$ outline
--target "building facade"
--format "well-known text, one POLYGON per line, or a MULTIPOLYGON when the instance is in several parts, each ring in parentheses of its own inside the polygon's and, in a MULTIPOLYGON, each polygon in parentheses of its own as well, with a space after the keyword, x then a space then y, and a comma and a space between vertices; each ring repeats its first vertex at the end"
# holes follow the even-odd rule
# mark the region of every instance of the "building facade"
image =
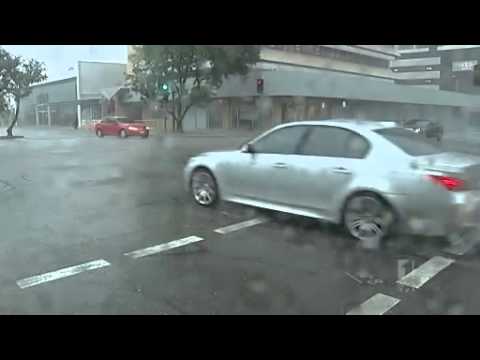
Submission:
POLYGON ((108 115, 125 115, 133 119, 141 118, 141 107, 138 102, 127 102, 132 96, 125 85, 126 64, 101 62, 79 61, 77 68, 77 76, 67 79, 39 84, 31 87, 32 91, 30 95, 21 100, 19 118, 19 125, 36 126, 72 126, 76 123, 80 126, 90 125, 108 115))
POLYGON ((308 71, 324 70, 363 76, 372 77, 389 81, 394 81, 395 75, 390 69, 390 61, 396 59, 397 54, 393 45, 261 45, 260 57, 261 61, 256 66, 256 68, 268 70, 285 70, 308 71))
POLYGON ((78 62, 78 77, 77 96, 79 105, 77 109, 81 127, 101 119, 107 115, 127 115, 133 118, 138 118, 140 113, 134 113, 135 105, 124 107, 121 100, 126 90, 125 84, 127 64, 119 63, 115 63, 84 61, 78 62))
POLYGON ((34 126, 72 126, 77 120, 77 77, 70 78, 31 86, 32 93, 28 96, 21 99, 19 113, 19 125, 34 126))
POLYGON ((405 85, 428 87, 433 89, 466 93, 473 94, 480 94, 480 87, 474 84, 474 66, 477 65, 480 58, 480 45, 396 45, 395 48, 400 57, 391 61, 392 71, 398 75, 397 83, 405 85))
MULTIPOLYGON (((332 118, 362 118, 387 121, 400 121, 415 118, 430 118, 440 121, 447 127, 467 124, 480 106, 480 97, 451 91, 451 89, 440 90, 440 85, 433 82, 436 76, 441 79, 436 63, 442 64, 441 60, 428 58, 420 60, 424 48, 415 45, 408 49, 395 45, 261 45, 260 60, 246 77, 229 77, 218 91, 214 101, 206 108, 192 110, 189 116, 195 114, 196 124, 188 117, 186 121, 185 130, 198 128, 199 124, 208 128, 234 128, 265 129, 280 123, 303 120, 320 120, 332 118), (262 93, 257 92, 256 81, 263 78, 264 89, 262 93), (413 64, 406 62, 405 54, 413 55, 413 64)), ((145 119, 152 114, 143 110, 142 114, 145 119)), ((448 52, 447 48, 436 50, 448 52)))

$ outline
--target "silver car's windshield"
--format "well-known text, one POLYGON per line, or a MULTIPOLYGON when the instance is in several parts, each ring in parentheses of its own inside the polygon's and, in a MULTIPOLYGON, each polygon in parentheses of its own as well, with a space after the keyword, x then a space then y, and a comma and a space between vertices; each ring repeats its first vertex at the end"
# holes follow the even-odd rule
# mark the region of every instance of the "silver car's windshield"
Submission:
POLYGON ((402 150, 409 155, 414 156, 420 156, 436 154, 444 152, 441 148, 436 146, 430 142, 422 136, 411 131, 401 128, 388 128, 384 129, 376 130, 377 133, 381 135, 385 138, 390 142, 402 150))

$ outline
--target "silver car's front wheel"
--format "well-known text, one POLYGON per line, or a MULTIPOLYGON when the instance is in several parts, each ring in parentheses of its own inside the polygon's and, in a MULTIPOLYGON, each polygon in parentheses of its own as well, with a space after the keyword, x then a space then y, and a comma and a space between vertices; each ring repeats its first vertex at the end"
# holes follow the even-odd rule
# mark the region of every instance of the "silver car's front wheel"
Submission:
POLYGON ((347 203, 344 210, 344 225, 349 233, 354 237, 363 241, 369 241, 377 243, 387 236, 393 221, 393 213, 389 206, 384 203, 380 198, 372 194, 363 194, 352 197, 347 203))
POLYGON ((211 206, 215 204, 218 198, 218 192, 216 182, 212 175, 209 171, 201 169, 203 170, 197 170, 193 173, 191 181, 191 189, 194 199, 199 205, 204 206, 211 206))

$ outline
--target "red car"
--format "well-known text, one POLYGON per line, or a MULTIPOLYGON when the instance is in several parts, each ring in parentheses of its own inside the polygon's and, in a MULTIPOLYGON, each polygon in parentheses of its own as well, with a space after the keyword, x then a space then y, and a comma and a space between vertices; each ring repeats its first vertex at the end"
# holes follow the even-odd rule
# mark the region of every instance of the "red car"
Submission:
POLYGON ((98 137, 102 137, 106 135, 111 135, 120 136, 121 138, 125 138, 129 136, 140 136, 146 139, 149 135, 149 128, 143 123, 139 121, 130 121, 127 117, 123 116, 110 116, 101 121, 95 125, 95 132, 98 137))

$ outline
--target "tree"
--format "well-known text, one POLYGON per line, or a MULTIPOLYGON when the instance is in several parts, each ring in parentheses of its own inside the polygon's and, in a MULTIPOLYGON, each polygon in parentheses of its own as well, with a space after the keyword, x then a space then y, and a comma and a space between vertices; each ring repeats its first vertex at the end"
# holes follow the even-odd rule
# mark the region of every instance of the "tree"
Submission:
POLYGON ((0 47, 0 112, 7 111, 10 109, 10 104, 8 91, 10 80, 9 82, 11 71, 13 66, 12 59, 11 55, 6 51, 0 47))
POLYGON ((131 55, 132 71, 128 78, 133 90, 139 92, 145 100, 156 101, 167 108, 168 113, 172 116, 177 131, 183 132, 183 120, 189 109, 194 105, 208 102, 212 96, 212 92, 222 85, 224 79, 234 75, 246 75, 252 65, 259 61, 259 47, 255 45, 144 45, 135 47, 134 55, 131 55))
POLYGON ((8 110, 12 101, 15 105, 15 111, 13 119, 7 129, 7 136, 13 136, 13 129, 17 122, 20 108, 20 103, 21 99, 27 96, 31 93, 31 85, 46 80, 45 65, 33 59, 23 59, 22 57, 9 54, 8 52, 0 48, 0 110, 8 110))

